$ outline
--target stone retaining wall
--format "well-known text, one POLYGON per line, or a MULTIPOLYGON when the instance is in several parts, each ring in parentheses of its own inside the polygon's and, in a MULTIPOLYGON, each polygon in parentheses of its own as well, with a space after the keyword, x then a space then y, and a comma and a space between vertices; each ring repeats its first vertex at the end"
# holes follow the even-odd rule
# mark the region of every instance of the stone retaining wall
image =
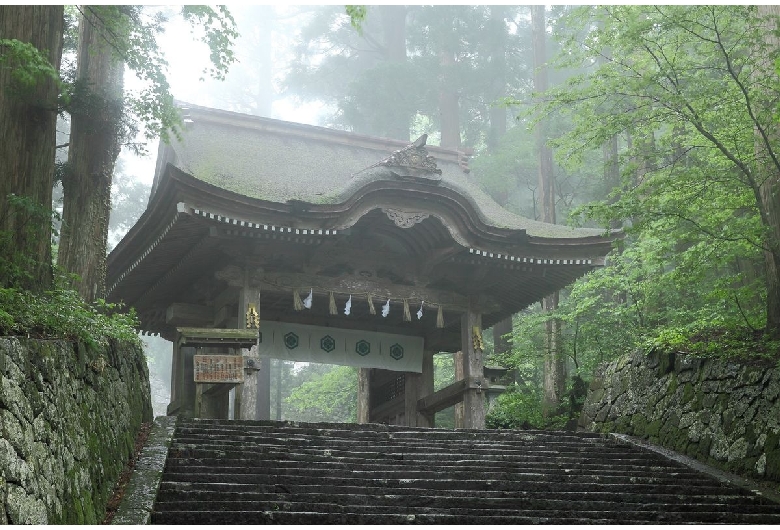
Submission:
POLYGON ((95 524, 101 521, 110 495, 120 474, 134 449, 134 441, 142 423, 152 420, 148 370, 142 349, 136 346, 114 345, 104 348, 92 348, 70 342, 0 338, 0 425, 2 429, 0 450, 0 524, 95 524))
POLYGON ((780 369, 771 363, 743 363, 713 359, 702 359, 679 354, 653 352, 646 354, 637 352, 602 367, 592 381, 580 420, 580 427, 597 432, 615 432, 641 437, 665 447, 688 455, 708 464, 743 476, 780 482, 780 369))

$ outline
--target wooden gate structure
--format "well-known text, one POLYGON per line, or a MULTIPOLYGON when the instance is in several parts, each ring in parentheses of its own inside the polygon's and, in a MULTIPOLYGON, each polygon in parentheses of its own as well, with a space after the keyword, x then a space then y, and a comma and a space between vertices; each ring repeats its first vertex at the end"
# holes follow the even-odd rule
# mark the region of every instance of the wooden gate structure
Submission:
POLYGON ((359 365, 358 420, 416 426, 432 426, 434 412, 462 401, 464 405, 464 428, 484 428, 486 384, 481 331, 602 265, 613 239, 600 230, 551 225, 520 217, 503 209, 476 185, 479 176, 469 170, 467 153, 427 145, 425 136, 412 144, 194 106, 183 108, 185 126, 180 140, 161 145, 148 209, 108 256, 108 299, 135 307, 145 332, 160 335, 174 343, 170 413, 226 418, 228 397, 224 389, 236 386, 235 418, 269 418, 270 357, 293 358, 305 349, 309 361, 345 353, 336 363, 359 365), (194 383, 196 355, 235 355, 244 362, 244 381, 194 383), (433 355, 444 352, 462 352, 464 379, 433 393, 433 355), (393 360, 409 361, 403 371, 394 370, 393 360), (246 330, 260 320, 260 330, 246 330))

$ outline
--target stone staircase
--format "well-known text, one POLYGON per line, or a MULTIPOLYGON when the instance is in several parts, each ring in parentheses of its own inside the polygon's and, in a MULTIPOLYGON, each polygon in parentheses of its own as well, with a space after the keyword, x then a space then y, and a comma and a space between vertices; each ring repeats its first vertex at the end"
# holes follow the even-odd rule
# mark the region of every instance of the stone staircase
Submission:
POLYGON ((455 430, 412 428, 381 425, 313 424, 262 421, 178 420, 151 516, 152 524, 456 524, 700 523, 780 524, 780 505, 746 490, 729 485, 651 451, 597 434, 536 431, 455 430))

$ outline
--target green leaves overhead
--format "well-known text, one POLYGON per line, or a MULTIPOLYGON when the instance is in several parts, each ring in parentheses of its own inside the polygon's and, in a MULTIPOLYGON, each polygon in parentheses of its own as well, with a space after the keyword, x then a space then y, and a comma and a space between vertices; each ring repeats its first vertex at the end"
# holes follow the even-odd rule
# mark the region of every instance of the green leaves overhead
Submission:
MULTIPOLYGON (((163 31, 169 16, 162 11, 155 11, 143 6, 122 6, 105 5, 101 6, 86 6, 79 9, 87 9, 102 21, 106 29, 103 36, 118 58, 126 63, 146 85, 138 94, 127 94, 126 107, 134 120, 143 122, 146 126, 146 137, 150 139, 159 137, 168 142, 172 133, 176 137, 181 124, 167 78, 168 66, 164 53, 157 44, 156 36, 163 31)), ((208 46, 211 64, 202 73, 216 79, 223 79, 229 67, 236 60, 231 47, 238 35, 233 18, 225 7, 183 6, 180 13, 192 27, 192 35, 208 46)))
POLYGON ((47 59, 45 54, 31 44, 14 39, 0 39, 0 68, 11 70, 12 87, 0 87, 5 90, 11 89, 19 97, 29 93, 36 85, 48 78, 54 80, 59 83, 59 74, 47 59))

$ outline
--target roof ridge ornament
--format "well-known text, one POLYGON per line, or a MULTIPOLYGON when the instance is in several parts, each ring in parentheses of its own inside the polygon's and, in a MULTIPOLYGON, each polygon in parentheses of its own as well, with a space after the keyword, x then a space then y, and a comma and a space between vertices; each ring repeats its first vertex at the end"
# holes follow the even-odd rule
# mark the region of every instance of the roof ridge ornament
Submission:
POLYGON ((410 179, 421 180, 438 184, 441 179, 442 170, 438 169, 434 157, 430 155, 425 147, 429 135, 423 134, 419 138, 409 145, 399 150, 393 152, 390 156, 367 169, 380 166, 388 167, 393 174, 401 178, 410 179))

